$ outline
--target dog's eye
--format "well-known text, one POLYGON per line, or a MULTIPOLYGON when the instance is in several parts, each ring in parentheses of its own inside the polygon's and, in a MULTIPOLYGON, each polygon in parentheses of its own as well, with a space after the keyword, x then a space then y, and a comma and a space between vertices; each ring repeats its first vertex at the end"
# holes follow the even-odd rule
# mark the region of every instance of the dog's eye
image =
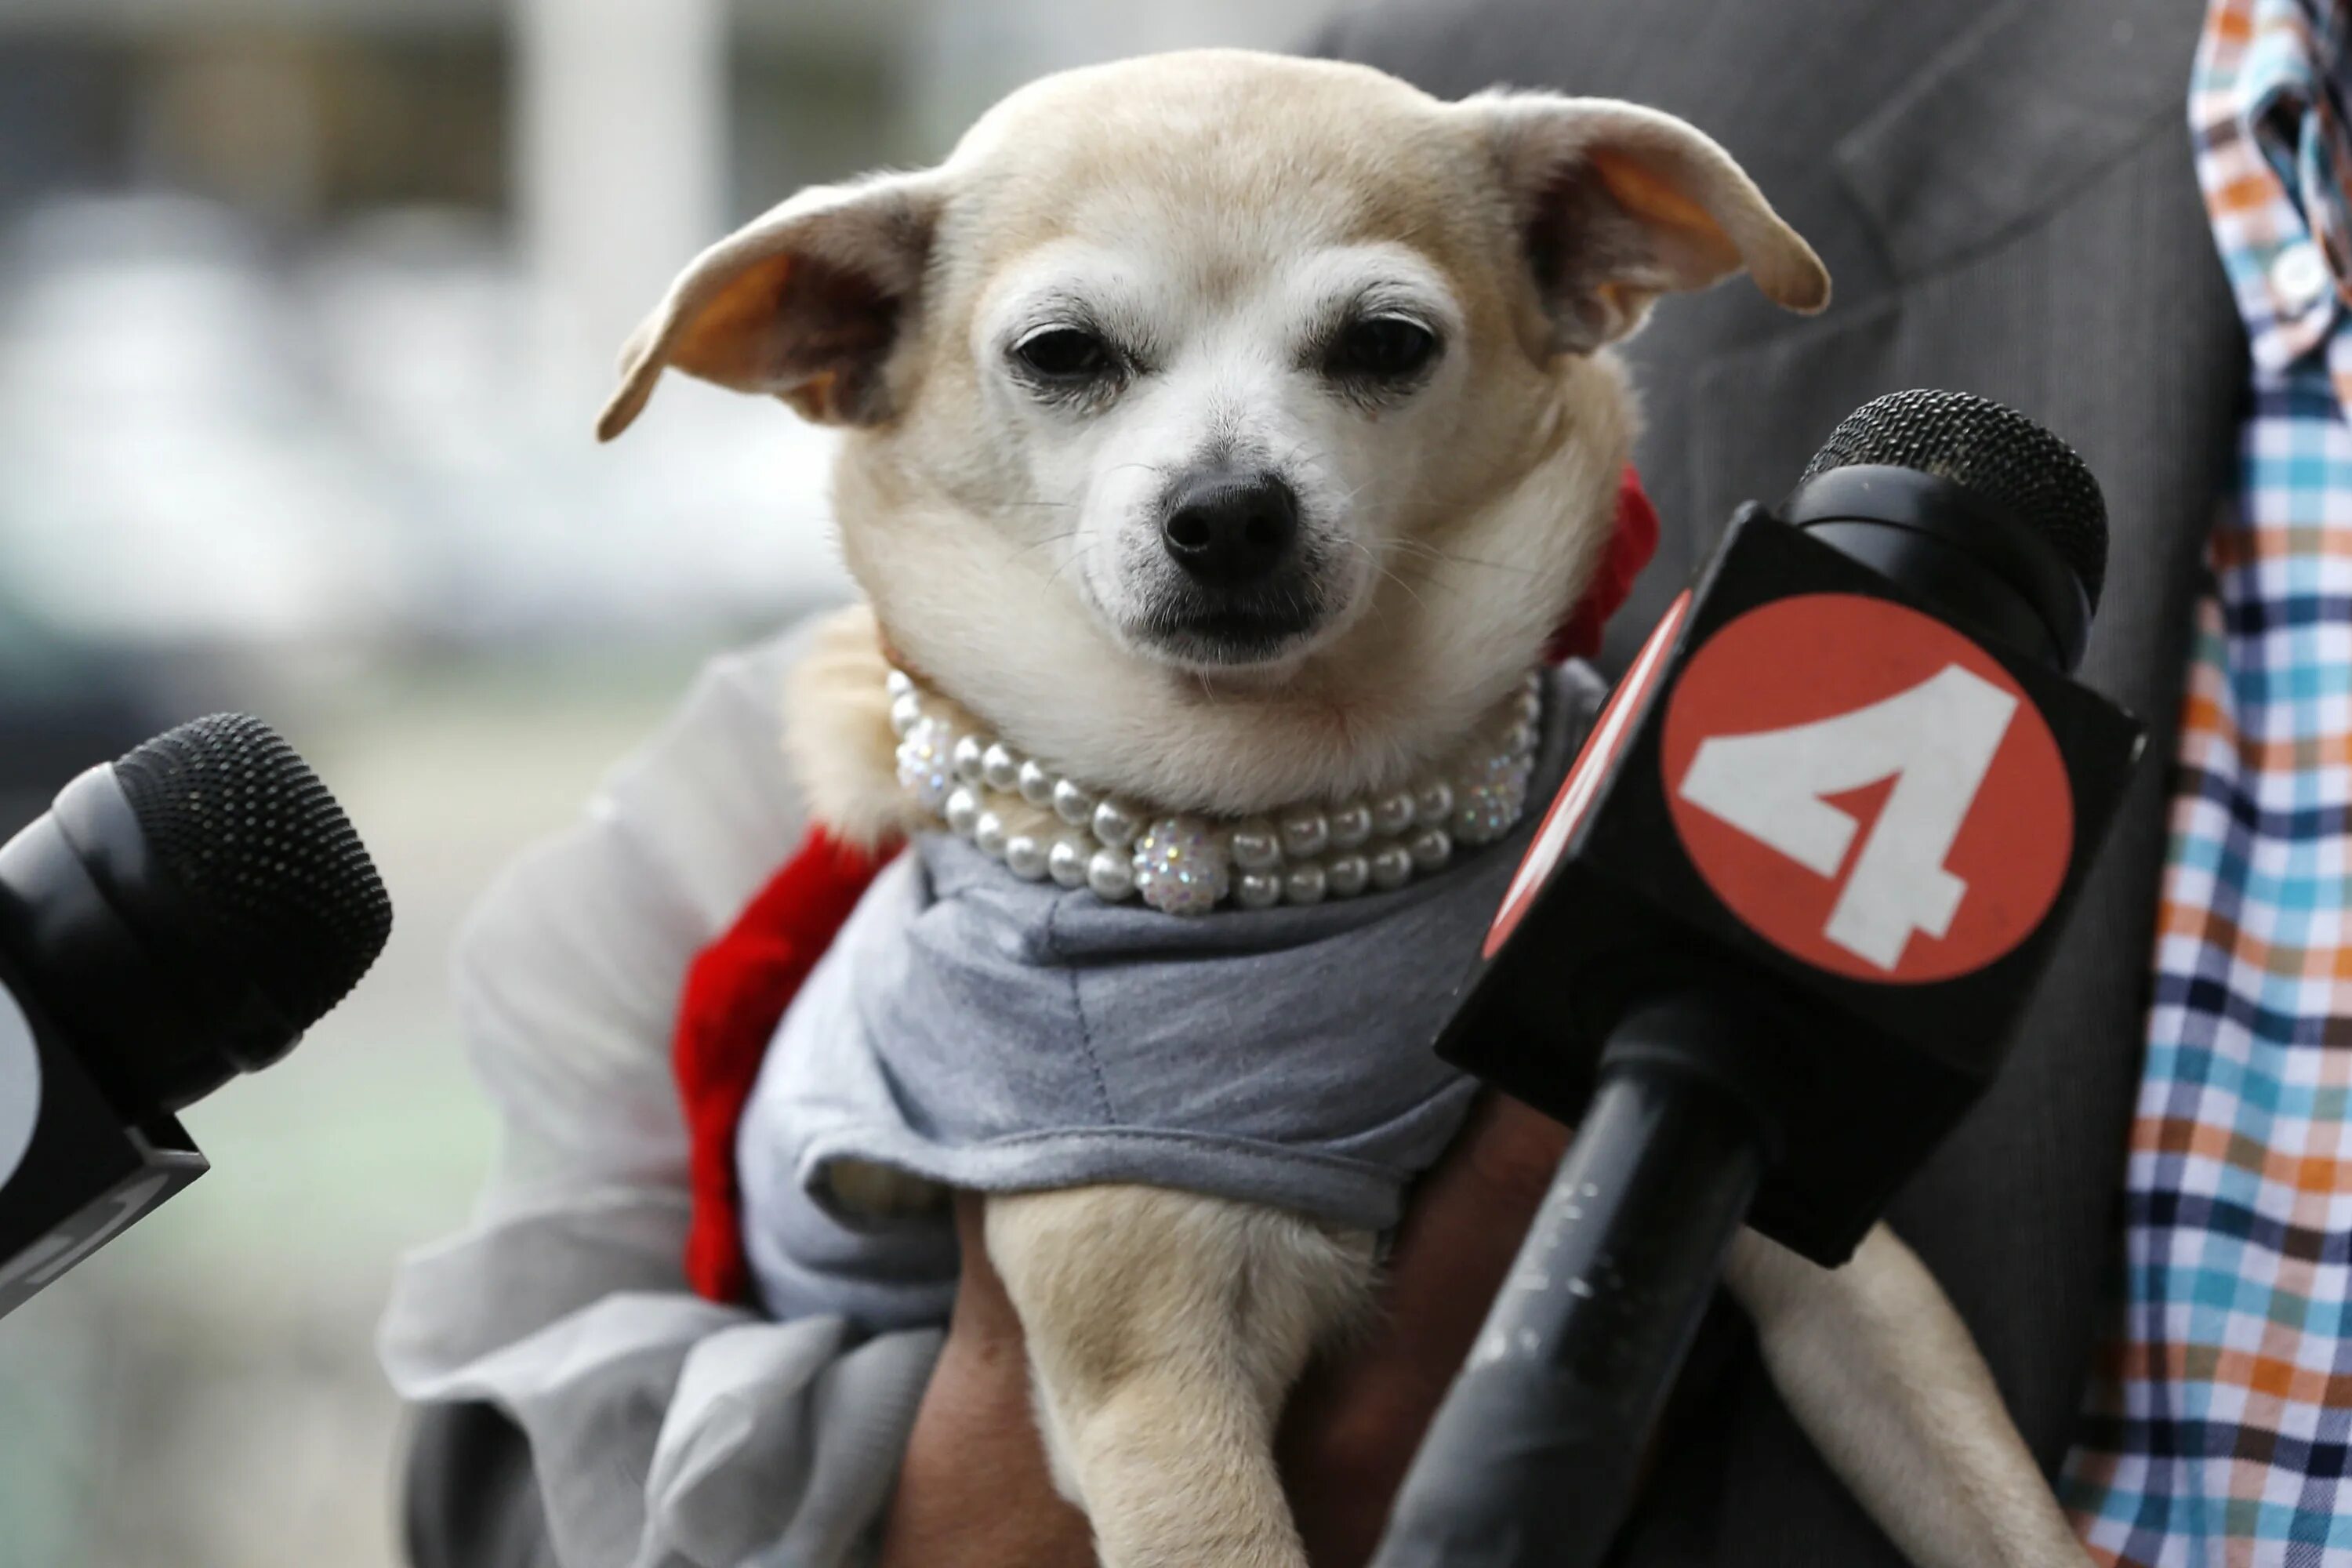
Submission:
POLYGON ((1105 375, 1116 366, 1109 347, 1094 333, 1070 326, 1042 330, 1019 342, 1013 349, 1013 356, 1026 370, 1040 379, 1055 382, 1072 382, 1090 380, 1105 375))
POLYGON ((1439 345, 1435 334, 1416 321, 1400 316, 1378 316, 1355 321, 1341 332, 1333 346, 1326 367, 1331 374, 1362 379, 1391 381, 1406 379, 1423 370, 1436 354, 1439 345))

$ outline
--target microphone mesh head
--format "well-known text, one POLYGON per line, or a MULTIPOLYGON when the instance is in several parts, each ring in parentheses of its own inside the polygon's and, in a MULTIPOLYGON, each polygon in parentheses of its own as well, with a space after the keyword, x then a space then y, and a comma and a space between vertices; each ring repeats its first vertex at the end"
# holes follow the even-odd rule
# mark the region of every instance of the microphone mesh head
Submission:
POLYGON ((143 834, 200 924, 206 945, 243 969, 298 1029, 307 1029, 346 995, 374 961, 390 935, 393 910, 383 882, 344 812, 308 764, 270 727, 249 716, 225 713, 193 721, 142 744, 117 762, 114 769, 143 834))
POLYGON ((2095 612, 2102 591, 2107 547, 2107 527, 2103 495, 2085 464, 2069 446, 2029 418, 1989 399, 1965 393, 1922 389, 1883 395, 1854 411, 1838 425, 1801 477, 1805 481, 1831 469, 1859 464, 1894 465, 1937 475, 1998 504, 2049 542, 2078 578, 2095 612))

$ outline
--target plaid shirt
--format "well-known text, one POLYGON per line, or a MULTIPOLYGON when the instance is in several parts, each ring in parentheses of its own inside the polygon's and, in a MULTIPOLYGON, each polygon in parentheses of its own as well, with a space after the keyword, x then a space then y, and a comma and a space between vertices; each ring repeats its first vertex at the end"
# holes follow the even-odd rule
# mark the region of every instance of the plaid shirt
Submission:
POLYGON ((2234 486, 2209 546, 2212 584, 2198 605, 2160 913, 2147 1047, 2126 1180, 2126 1264, 2123 1307, 2063 1481, 2067 1503, 2099 1561, 2150 1568, 2352 1568, 2352 1488, 2343 1484, 2352 1447, 2352 432, 2345 415, 2352 383, 2345 95, 2352 84, 2352 0, 2211 0, 2188 107, 2218 247, 2248 330, 2252 368, 2234 486))

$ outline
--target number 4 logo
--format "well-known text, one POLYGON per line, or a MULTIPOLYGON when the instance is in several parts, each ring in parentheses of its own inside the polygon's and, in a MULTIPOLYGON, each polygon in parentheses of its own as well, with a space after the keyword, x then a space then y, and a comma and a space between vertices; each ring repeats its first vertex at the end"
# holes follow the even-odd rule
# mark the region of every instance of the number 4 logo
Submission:
POLYGON ((2019 704, 2016 698, 1956 665, 1948 665, 1921 684, 1858 710, 1797 726, 1703 741, 1681 783, 1679 795, 1822 877, 1835 877, 1860 826, 1855 817, 1823 798, 1891 778, 1895 781, 1823 929, 1828 940, 1885 970, 1895 970, 1914 930, 1944 937, 1968 888, 1943 865, 2019 704))
POLYGON ((2072 805, 2063 766, 2046 725, 2010 673, 1956 631, 1896 604, 1856 595, 1812 595, 1779 602, 1735 619, 1694 655, 1670 701, 1661 757, 1675 824, 1701 874, 1735 913, 1766 939, 1808 963, 1860 978, 1914 983, 1948 978, 1988 964, 2031 934, 2054 898, 2071 854, 2072 805), (1886 785, 1868 821, 1853 792, 1886 785))

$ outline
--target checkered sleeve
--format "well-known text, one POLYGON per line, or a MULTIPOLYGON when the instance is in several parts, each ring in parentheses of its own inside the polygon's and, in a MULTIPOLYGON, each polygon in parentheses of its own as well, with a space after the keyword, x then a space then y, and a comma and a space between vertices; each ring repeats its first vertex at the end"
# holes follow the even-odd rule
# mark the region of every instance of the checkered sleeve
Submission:
POLYGON ((2352 332, 2347 327, 2344 39, 2352 0, 2212 0, 2191 84, 2189 110, 2216 242, 2249 331, 2251 374, 2232 483, 2212 531, 2182 717, 2144 1065, 2125 1180, 2126 1243, 2118 1306, 2062 1484, 2068 1508, 2099 1562, 2141 1568, 2272 1564, 2352 1568, 2352 1489, 2343 1486, 2352 1434, 2352 429, 2345 416, 2352 332))

